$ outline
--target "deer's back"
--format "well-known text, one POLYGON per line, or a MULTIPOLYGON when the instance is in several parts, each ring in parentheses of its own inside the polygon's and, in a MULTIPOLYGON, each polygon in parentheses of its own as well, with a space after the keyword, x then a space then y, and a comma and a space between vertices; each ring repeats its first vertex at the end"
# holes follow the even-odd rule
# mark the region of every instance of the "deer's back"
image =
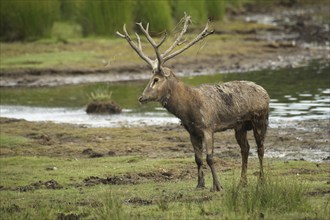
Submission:
POLYGON ((245 121, 249 120, 256 115, 263 114, 268 114, 269 102, 269 96, 264 88, 252 82, 246 81, 232 81, 226 83, 210 85, 206 84, 200 86, 196 88, 203 98, 203 99, 200 111, 206 124, 220 124, 225 129, 233 127, 239 121, 245 121))

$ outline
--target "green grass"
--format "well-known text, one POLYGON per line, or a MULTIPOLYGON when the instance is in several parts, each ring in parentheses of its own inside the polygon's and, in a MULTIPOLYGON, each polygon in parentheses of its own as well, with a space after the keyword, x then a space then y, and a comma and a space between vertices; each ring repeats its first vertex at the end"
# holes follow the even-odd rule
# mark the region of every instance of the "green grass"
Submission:
MULTIPOLYGON (((29 54, 25 54, 13 57, 9 57, 1 61, 1 66, 4 68, 10 68, 14 66, 20 66, 20 68, 32 68, 30 67, 39 68, 49 68, 56 67, 69 68, 72 66, 82 62, 87 59, 91 62, 93 58, 90 53, 86 52, 75 52, 59 51, 57 52, 47 53, 29 54)), ((95 56, 94 58, 94 62, 97 62, 95 56)))
MULTIPOLYGON (((1 128, 0 163, 0 216, 5 219, 44 219, 55 219, 60 215, 70 215, 78 216, 82 219, 127 219, 131 218, 150 219, 258 219, 261 215, 266 219, 326 219, 330 211, 328 186, 328 164, 303 161, 284 161, 265 158, 266 183, 262 184, 258 183, 258 176, 253 174, 259 170, 257 158, 250 158, 248 173, 248 185, 244 188, 239 188, 240 160, 225 156, 217 158, 217 169, 220 180, 224 187, 224 191, 217 193, 211 193, 208 188, 196 191, 197 174, 192 151, 171 151, 170 148, 179 144, 187 146, 186 150, 191 149, 188 134, 181 129, 166 130, 160 127, 136 128, 87 128, 61 124, 28 122, 23 120, 1 119, 1 128), (86 185, 86 180, 92 176, 106 179, 107 177, 114 178, 120 182, 109 182, 105 184, 86 185), (82 152, 89 148, 104 155, 99 158, 91 158, 82 152), (51 180, 55 181, 61 188, 48 190, 43 183, 51 180), (109 151, 115 152, 115 156, 107 156, 109 151)), ((205 164, 206 186, 210 188, 212 181, 210 171, 205 164)), ((228 133, 222 133, 221 137, 228 141, 228 133)))
POLYGON ((3 133, 1 133, 0 136, 0 148, 11 147, 18 147, 16 146, 26 145, 30 144, 30 140, 29 139, 24 137, 11 135, 7 135, 3 133))
MULTIPOLYGON (((208 189, 202 190, 194 190, 195 179, 175 179, 164 181, 149 179, 135 185, 105 185, 101 184, 87 187, 83 185, 83 179, 92 176, 104 177, 129 173, 157 173, 161 169, 173 169, 177 165, 192 159, 140 159, 131 161, 135 157, 120 157, 93 159, 68 159, 41 157, 13 157, 0 159, 1 171, 2 176, 0 185, 6 187, 11 186, 11 189, 4 189, 0 191, 1 199, 0 212, 5 219, 39 218, 40 214, 45 214, 46 219, 53 219, 60 213, 77 215, 87 219, 93 218, 104 219, 126 219, 134 216, 144 219, 156 218, 167 219, 198 219, 202 218, 211 219, 227 218, 232 219, 257 219, 261 215, 268 219, 291 218, 310 218, 325 219, 329 213, 329 196, 309 196, 308 192, 315 190, 316 181, 304 181, 304 178, 290 175, 282 177, 275 177, 281 169, 276 169, 282 162, 272 161, 270 166, 275 169, 268 173, 267 182, 262 185, 257 182, 255 177, 249 177, 250 183, 246 188, 238 188, 238 181, 234 176, 238 175, 239 169, 221 173, 221 177, 225 190, 220 193, 211 193, 208 189), (64 188, 55 190, 39 189, 18 193, 14 186, 25 186, 38 181, 46 181, 54 178, 64 188), (45 170, 46 166, 57 166, 59 170, 51 171, 45 170)), ((309 162, 292 162, 293 166, 309 165, 309 162)), ((211 183, 210 174, 205 181, 211 183)), ((326 166, 321 169, 325 172, 326 166)), ((251 164, 256 164, 253 159, 251 164)), ((327 186, 323 184, 323 190, 327 186)))

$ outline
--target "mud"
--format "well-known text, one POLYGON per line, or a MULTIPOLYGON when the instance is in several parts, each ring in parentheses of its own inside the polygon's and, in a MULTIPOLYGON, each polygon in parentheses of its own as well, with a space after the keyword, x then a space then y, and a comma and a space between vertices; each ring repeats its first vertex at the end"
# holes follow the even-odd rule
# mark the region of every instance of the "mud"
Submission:
POLYGON ((24 192, 32 191, 42 189, 61 189, 63 188, 56 180, 50 179, 52 180, 44 181, 39 180, 38 182, 32 183, 28 185, 24 186, 12 187, 7 188, 3 186, 0 186, 0 190, 13 190, 17 191, 24 192))
POLYGON ((84 149, 82 152, 82 154, 86 155, 91 158, 96 158, 103 157, 104 155, 100 153, 96 152, 92 149, 90 148, 86 148, 88 149, 84 149))
POLYGON ((153 203, 152 200, 148 200, 137 197, 133 197, 133 198, 128 199, 125 201, 127 204, 136 205, 141 205, 139 206, 144 205, 144 206, 147 205, 151 205, 153 203))
POLYGON ((147 181, 161 182, 165 181, 176 180, 190 179, 193 178, 194 174, 191 170, 187 168, 187 170, 183 169, 173 170, 166 170, 162 169, 155 171, 148 172, 142 173, 130 173, 121 175, 117 175, 104 178, 95 176, 91 176, 84 179, 83 181, 83 185, 86 186, 94 186, 99 184, 112 185, 132 185, 139 184, 143 183, 147 181))
POLYGON ((92 101, 94 102, 89 103, 86 108, 86 113, 89 114, 118 114, 122 112, 122 108, 119 105, 112 101, 106 102, 96 101, 92 101))

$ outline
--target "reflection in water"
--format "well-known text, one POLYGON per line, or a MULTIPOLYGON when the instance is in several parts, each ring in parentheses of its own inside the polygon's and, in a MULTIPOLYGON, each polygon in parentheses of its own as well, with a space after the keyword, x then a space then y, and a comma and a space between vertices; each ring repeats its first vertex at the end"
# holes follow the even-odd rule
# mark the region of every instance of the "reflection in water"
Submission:
MULTIPOLYGON (((88 101, 88 94, 104 84, 92 84, 54 87, 50 88, 1 88, 1 116, 18 118, 19 116, 27 119, 27 115, 31 114, 30 120, 55 120, 55 117, 59 122, 80 123, 87 123, 94 120, 93 125, 97 126, 99 120, 106 123, 110 126, 122 121, 135 124, 153 122, 157 120, 165 122, 179 121, 171 116, 156 103, 150 103, 146 105, 139 105, 137 98, 145 86, 146 82, 126 82, 124 83, 110 83, 113 99, 126 110, 122 115, 110 116, 90 116, 85 114, 83 107, 88 101), (39 108, 17 107, 17 105, 24 106, 42 106, 48 108, 39 108)), ((253 81, 262 86, 267 90, 271 98, 270 106, 271 110, 270 116, 273 121, 285 119, 303 120, 304 119, 330 119, 330 94, 329 75, 330 69, 328 63, 313 63, 306 67, 292 69, 270 70, 246 73, 241 73, 219 74, 200 76, 186 77, 182 80, 191 85, 198 85, 202 83, 210 83, 223 82, 235 80, 248 80, 253 81)))

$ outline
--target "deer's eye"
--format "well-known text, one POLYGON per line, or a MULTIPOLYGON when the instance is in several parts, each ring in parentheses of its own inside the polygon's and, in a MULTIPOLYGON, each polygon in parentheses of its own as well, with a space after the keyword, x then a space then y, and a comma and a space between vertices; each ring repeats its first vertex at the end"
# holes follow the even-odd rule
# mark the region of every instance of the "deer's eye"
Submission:
POLYGON ((151 86, 152 87, 160 80, 158 78, 154 78, 151 86))

